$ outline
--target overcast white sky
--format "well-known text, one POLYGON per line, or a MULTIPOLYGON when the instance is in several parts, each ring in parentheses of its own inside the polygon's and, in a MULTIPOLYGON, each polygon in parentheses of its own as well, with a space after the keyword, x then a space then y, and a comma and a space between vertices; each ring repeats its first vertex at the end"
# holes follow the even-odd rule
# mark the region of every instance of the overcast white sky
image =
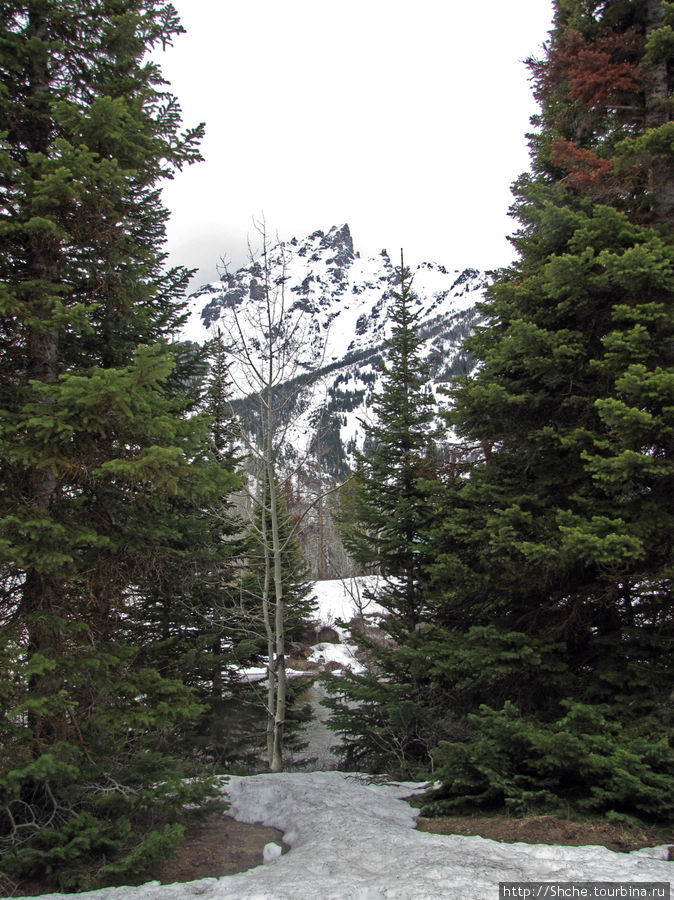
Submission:
POLYGON ((411 265, 428 258, 455 267, 491 268, 509 263, 514 255, 505 237, 515 227, 506 214, 511 201, 510 184, 529 164, 525 135, 534 106, 524 58, 539 54, 552 22, 551 0, 340 0, 173 0, 187 32, 160 59, 164 73, 181 103, 186 125, 206 121, 205 162, 185 170, 165 189, 165 201, 172 211, 168 242, 172 261, 200 269, 196 284, 217 279, 216 265, 224 254, 235 268, 246 261, 247 235, 253 236, 252 219, 264 214, 269 232, 286 239, 349 222, 356 247, 363 254, 403 248, 411 265))

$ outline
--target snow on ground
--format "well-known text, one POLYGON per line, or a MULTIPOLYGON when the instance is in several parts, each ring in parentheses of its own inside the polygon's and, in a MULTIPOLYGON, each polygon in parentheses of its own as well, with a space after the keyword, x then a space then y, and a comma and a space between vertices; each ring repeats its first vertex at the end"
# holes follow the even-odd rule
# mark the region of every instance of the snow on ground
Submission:
MULTIPOLYGON (((425 787, 408 783, 376 784, 364 776, 331 771, 306 771, 230 778, 223 787, 231 802, 228 812, 241 822, 260 823, 282 830, 290 851, 278 858, 275 845, 266 845, 266 863, 240 874, 166 886, 153 881, 143 886, 111 888, 79 894, 80 900, 181 900, 197 896, 209 900, 481 900, 498 900, 500 882, 669 882, 674 874, 674 863, 666 861, 666 846, 622 855, 599 846, 575 847, 502 843, 478 837, 436 835, 414 830, 416 811, 403 799, 425 787)), ((347 622, 360 611, 365 587, 376 590, 376 578, 315 583, 316 616, 322 625, 334 626, 336 618, 347 622)), ((338 628, 343 644, 317 644, 313 656, 359 665, 350 655, 346 629, 338 628)), ((335 735, 319 720, 321 734, 302 755, 316 757, 319 764, 329 765, 335 735)), ((319 691, 313 702, 317 709, 325 693, 322 685, 312 682, 309 690, 319 691)), ((40 900, 67 900, 70 895, 48 894, 40 900)), ((375 614, 380 611, 373 602, 364 611, 375 614)))
MULTIPOLYGON (((80 900, 179 900, 198 896, 210 900, 392 900, 497 900, 499 882, 607 882, 668 882, 674 871, 674 865, 666 861, 666 847, 621 854, 599 847, 572 847, 502 843, 478 837, 435 835, 414 830, 415 810, 402 799, 420 790, 423 785, 371 783, 366 776, 330 771, 310 771, 229 778, 224 789, 231 803, 229 813, 242 822, 259 822, 282 830, 290 851, 277 858, 274 845, 267 845, 267 864, 236 875, 161 886, 157 881, 138 887, 120 887, 78 894, 80 900)), ((365 589, 377 590, 375 577, 315 583, 316 616, 322 625, 334 626, 337 619, 347 622, 361 612, 376 614, 382 610, 372 602, 363 609, 365 589)), ((348 630, 337 627, 343 643, 315 645, 313 659, 338 660, 349 667, 360 666, 346 641, 348 630)), ((336 737, 319 721, 321 735, 303 755, 315 756, 320 764, 330 764, 330 749, 336 737)), ((319 691, 314 704, 316 708, 324 695, 323 687, 312 682, 311 689, 319 691)), ((68 895, 48 894, 41 900, 68 900, 68 895)))
MULTIPOLYGON (((319 663, 337 662, 341 667, 360 673, 364 671, 364 667, 355 657, 356 647, 350 641, 349 629, 335 625, 336 620, 348 621, 361 614, 377 616, 383 609, 373 601, 366 599, 364 595, 365 590, 374 591, 382 581, 377 575, 315 582, 312 591, 316 599, 314 610, 314 616, 320 627, 331 627, 340 637, 340 644, 318 643, 312 647, 312 654, 308 661, 319 663)), ((239 667, 232 666, 229 671, 238 675, 242 681, 257 682, 267 678, 267 666, 239 667)), ((288 672, 289 677, 308 674, 304 671, 298 673, 289 667, 288 672)))
POLYGON ((378 615, 384 610, 374 601, 366 599, 365 593, 369 591, 376 594, 377 586, 384 581, 378 576, 365 576, 352 578, 321 581, 315 583, 312 591, 316 597, 315 615, 322 625, 333 626, 337 619, 348 622, 357 615, 378 615))
POLYGON ((313 593, 316 598, 314 614, 321 627, 330 627, 338 634, 340 643, 320 643, 313 646, 308 661, 322 664, 335 663, 358 674, 365 672, 365 668, 356 657, 357 647, 350 640, 351 636, 348 628, 335 624, 338 620, 347 623, 356 617, 367 616, 377 617, 384 610, 375 601, 365 596, 368 592, 375 594, 378 586, 384 582, 377 575, 314 582, 313 593))
POLYGON ((358 660, 355 655, 355 649, 353 645, 342 643, 339 644, 323 642, 313 646, 312 653, 308 658, 308 662, 325 663, 337 663, 340 667, 349 669, 358 674, 365 672, 365 667, 358 660))
MULTIPOLYGON (((582 881, 587 882, 668 882, 672 876, 672 863, 665 861, 665 847, 622 854, 599 847, 571 847, 501 843, 477 837, 435 835, 414 830, 415 811, 402 799, 420 789, 421 785, 369 783, 365 776, 333 772, 269 774, 231 778, 225 788, 231 803, 230 813, 243 822, 260 822, 281 829, 291 850, 281 857, 241 874, 164 886, 154 882, 135 888, 113 888, 79 894, 80 900, 177 900, 198 896, 211 900, 385 900, 437 900, 497 900, 499 881, 538 882, 582 881)), ((67 895, 49 894, 42 900, 67 900, 67 895)))
MULTIPOLYGON (((382 581, 377 575, 315 582, 312 591, 316 599, 314 610, 314 616, 320 627, 331 627, 340 637, 340 644, 318 643, 313 646, 309 661, 319 663, 337 662, 341 667, 360 673, 364 671, 364 667, 355 657, 356 647, 350 641, 349 629, 335 625, 337 620, 348 622, 355 617, 362 614, 376 616, 384 610, 375 602, 366 599, 364 595, 365 590, 374 591, 382 581)), ((249 682, 257 682, 267 678, 266 666, 242 667, 231 666, 229 671, 237 673, 241 680, 249 682)), ((287 675, 306 675, 306 671, 296 672, 290 667, 287 675)))

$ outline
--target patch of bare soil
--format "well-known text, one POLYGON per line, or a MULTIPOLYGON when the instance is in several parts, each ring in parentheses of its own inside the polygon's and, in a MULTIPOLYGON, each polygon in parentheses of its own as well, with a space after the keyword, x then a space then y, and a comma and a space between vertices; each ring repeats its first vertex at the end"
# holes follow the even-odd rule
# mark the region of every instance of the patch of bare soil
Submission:
MULTIPOLYGON (((288 848, 282 841, 282 831, 257 824, 245 824, 221 813, 215 813, 203 820, 187 824, 184 838, 176 856, 167 860, 147 878, 166 884, 191 881, 209 877, 218 877, 237 873, 263 864, 263 846, 272 841, 282 846, 284 853, 288 848)), ((20 885, 5 885, 0 880, 0 894, 15 897, 32 897, 55 890, 48 884, 37 880, 23 881, 20 885)))
POLYGON ((446 816, 429 818, 421 817, 417 819, 417 830, 435 833, 479 836, 507 843, 522 842, 573 846, 602 845, 614 851, 625 852, 658 845, 672 840, 672 836, 666 837, 659 830, 648 828, 634 829, 605 822, 575 822, 549 815, 518 819, 501 816, 450 817, 446 816))
POLYGON ((244 824, 219 812, 205 819, 187 826, 184 839, 176 857, 165 861, 154 877, 163 884, 190 881, 208 877, 218 877, 237 873, 262 864, 263 860, 263 846, 272 841, 282 846, 282 831, 257 824, 244 824))

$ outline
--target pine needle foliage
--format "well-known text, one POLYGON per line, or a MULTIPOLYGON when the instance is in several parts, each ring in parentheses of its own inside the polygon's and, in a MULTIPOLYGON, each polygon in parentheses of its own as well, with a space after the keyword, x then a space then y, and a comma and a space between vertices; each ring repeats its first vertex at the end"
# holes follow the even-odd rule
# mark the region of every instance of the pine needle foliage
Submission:
POLYGON ((674 58, 668 38, 672 4, 656 0, 593 2, 559 1, 545 58, 531 63, 541 110, 532 139, 532 171, 516 183, 514 213, 521 226, 513 238, 519 261, 497 275, 482 309, 488 321, 467 343, 480 368, 456 387, 451 421, 479 458, 461 487, 449 495, 435 534, 432 570, 438 598, 436 623, 444 635, 434 668, 461 724, 460 737, 441 744, 435 755, 443 785, 437 809, 473 804, 525 811, 572 808, 586 812, 667 821, 674 813, 666 783, 674 774, 671 691, 672 671, 673 424, 674 328, 672 97, 674 58))
POLYGON ((3 894, 27 876, 46 879, 57 888, 75 890, 115 881, 144 879, 152 862, 178 846, 186 802, 202 806, 212 789, 202 779, 184 783, 184 768, 174 749, 181 734, 203 710, 194 692, 183 680, 151 665, 135 638, 133 621, 143 620, 151 600, 148 584, 172 580, 186 556, 190 525, 218 492, 226 492, 232 474, 221 475, 206 454, 208 423, 203 416, 186 416, 194 401, 185 385, 194 359, 167 343, 182 319, 187 270, 165 268, 164 238, 167 213, 160 201, 160 182, 197 158, 201 128, 181 130, 180 109, 147 53, 182 31, 172 4, 131 0, 0 2, 0 234, 0 658, 1 662, 0 865, 3 894))
POLYGON ((373 403, 374 422, 366 424, 365 450, 357 456, 357 467, 342 516, 342 530, 345 546, 364 570, 381 574, 382 587, 376 591, 376 602, 387 610, 380 623, 384 641, 373 641, 363 630, 358 639, 369 652, 371 671, 365 675, 346 674, 326 679, 331 693, 337 695, 325 703, 332 711, 330 725, 342 735, 344 764, 408 775, 429 763, 429 751, 437 741, 437 721, 422 700, 427 687, 419 659, 426 657, 416 633, 428 615, 427 579, 424 574, 426 547, 437 467, 433 436, 435 401, 428 387, 428 372, 421 356, 416 294, 412 291, 410 274, 401 256, 399 283, 391 310, 392 331, 382 369, 382 386, 373 403))

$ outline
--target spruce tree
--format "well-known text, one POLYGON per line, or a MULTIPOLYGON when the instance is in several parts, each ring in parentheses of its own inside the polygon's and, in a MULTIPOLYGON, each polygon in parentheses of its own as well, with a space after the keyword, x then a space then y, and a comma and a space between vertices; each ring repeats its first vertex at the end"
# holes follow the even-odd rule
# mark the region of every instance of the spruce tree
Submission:
POLYGON ((541 110, 532 144, 533 171, 516 184, 514 213, 522 226, 513 239, 520 260, 496 277, 483 308, 488 321, 467 344, 481 366, 455 390, 452 421, 479 459, 460 489, 448 493, 444 518, 437 527, 433 569, 439 598, 436 617, 427 634, 432 674, 457 720, 456 738, 439 749, 444 805, 506 805, 517 811, 575 808, 584 812, 665 820, 674 813, 667 783, 674 773, 671 709, 673 611, 671 586, 674 521, 672 514, 673 245, 672 84, 674 64, 672 4, 658 0, 559 3, 544 60, 531 63, 541 110))
POLYGON ((347 674, 327 680, 334 697, 325 704, 332 709, 331 726, 342 734, 344 760, 347 766, 365 766, 375 770, 407 774, 430 762, 428 753, 437 738, 434 716, 422 700, 425 690, 425 653, 418 641, 419 628, 428 616, 427 578, 424 573, 432 494, 437 469, 433 441, 434 398, 428 388, 428 373, 420 352, 418 301, 411 287, 411 275, 401 259, 399 282, 391 309, 392 334, 386 345, 386 358, 382 368, 382 386, 373 403, 374 421, 365 425, 365 450, 358 455, 356 472, 349 488, 348 512, 343 517, 343 542, 363 570, 381 575, 382 587, 368 596, 386 609, 381 624, 384 642, 371 641, 364 632, 359 634, 360 642, 369 649, 371 668, 366 675, 347 674))
POLYGON ((383 601, 406 631, 413 631, 422 617, 423 599, 420 590, 422 551, 421 539, 427 520, 427 490, 423 478, 433 470, 431 427, 434 414, 434 399, 428 388, 429 374, 419 352, 421 341, 418 331, 418 301, 411 288, 411 277, 401 258, 399 284, 390 313, 392 333, 386 344, 386 360, 382 368, 382 390, 375 396, 373 404, 374 421, 365 425, 365 442, 370 451, 358 454, 351 501, 353 522, 343 528, 346 547, 362 568, 380 573, 387 581, 383 601))
POLYGON ((178 505, 195 513, 209 502, 219 477, 203 453, 208 424, 199 417, 187 417, 180 358, 165 342, 181 321, 182 295, 189 273, 182 269, 165 270, 164 235, 167 213, 160 203, 160 181, 198 157, 199 129, 180 132, 180 111, 146 52, 181 31, 172 5, 134 0, 59 3, 54 0, 0 3, 3 32, 0 71, 0 221, 3 248, 0 257, 0 546, 2 697, 0 787, 0 838, 3 874, 9 887, 29 874, 68 889, 138 878, 179 842, 185 799, 204 797, 201 782, 182 783, 183 769, 170 751, 176 736, 202 709, 191 690, 148 665, 131 641, 132 622, 148 598, 146 587, 153 578, 169 575, 185 537, 178 505))

